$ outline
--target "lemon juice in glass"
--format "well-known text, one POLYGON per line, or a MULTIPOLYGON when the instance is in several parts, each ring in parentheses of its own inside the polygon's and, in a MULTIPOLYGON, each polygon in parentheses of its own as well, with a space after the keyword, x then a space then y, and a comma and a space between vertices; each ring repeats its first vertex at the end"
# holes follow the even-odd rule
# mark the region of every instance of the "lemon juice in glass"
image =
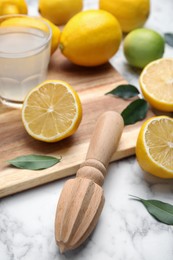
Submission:
POLYGON ((0 17, 0 99, 2 103, 11 106, 16 107, 20 107, 26 95, 32 88, 36 86, 46 78, 47 70, 50 57, 50 48, 51 30, 49 26, 45 21, 40 18, 25 16, 22 15, 18 16, 4 16, 0 17))

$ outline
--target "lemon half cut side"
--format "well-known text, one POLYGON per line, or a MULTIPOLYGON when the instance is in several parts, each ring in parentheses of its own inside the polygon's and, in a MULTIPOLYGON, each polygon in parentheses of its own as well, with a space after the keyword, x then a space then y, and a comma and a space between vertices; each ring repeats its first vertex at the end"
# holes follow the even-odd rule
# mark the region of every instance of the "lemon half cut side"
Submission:
POLYGON ((155 108, 161 111, 165 111, 169 112, 173 111, 173 58, 163 58, 154 61, 150 63, 145 67, 140 76, 139 81, 142 93, 145 99, 155 108))
POLYGON ((82 106, 78 95, 76 91, 67 83, 63 81, 57 80, 47 80, 36 87, 29 92, 24 101, 22 109, 22 120, 25 128, 29 135, 38 140, 46 142, 54 142, 59 141, 73 134, 77 129, 81 121, 82 117, 82 106))
POLYGON ((169 117, 165 116, 157 116, 147 120, 142 126, 139 133, 137 140, 136 149, 136 154, 139 164, 143 170, 154 175, 158 177, 165 178, 173 178, 173 119, 169 117))

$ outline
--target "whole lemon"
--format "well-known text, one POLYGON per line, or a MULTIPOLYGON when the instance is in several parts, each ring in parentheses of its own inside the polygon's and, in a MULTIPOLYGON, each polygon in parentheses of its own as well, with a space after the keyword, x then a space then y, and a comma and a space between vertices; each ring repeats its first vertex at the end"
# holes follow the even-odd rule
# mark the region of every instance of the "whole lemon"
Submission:
POLYGON ((39 7, 39 11, 42 16, 46 18, 52 22, 57 25, 63 25, 73 16, 77 13, 81 11, 83 7, 83 0, 43 0, 39 0, 38 7, 39 7))
POLYGON ((27 14, 28 10, 27 9, 27 5, 25 1, 26 0, 0 0, 0 15, 18 14, 27 14))
POLYGON ((71 61, 76 64, 84 66, 93 66, 100 65, 108 61, 117 51, 119 47, 121 40, 122 34, 120 26, 117 20, 114 16, 107 12, 102 10, 89 10, 78 13, 66 24, 61 34, 59 47, 64 55, 71 61))
POLYGON ((118 20, 121 26, 123 32, 128 32, 139 27, 142 27, 148 17, 150 9, 150 0, 103 0, 99 0, 99 5, 100 9, 102 9, 108 11, 114 15, 118 20))
POLYGON ((161 58, 163 56, 165 43, 164 39, 160 34, 153 30, 143 28, 139 28, 130 32, 125 38, 123 46, 124 52, 124 54, 130 65, 140 68, 143 68, 149 63, 154 60, 161 58))

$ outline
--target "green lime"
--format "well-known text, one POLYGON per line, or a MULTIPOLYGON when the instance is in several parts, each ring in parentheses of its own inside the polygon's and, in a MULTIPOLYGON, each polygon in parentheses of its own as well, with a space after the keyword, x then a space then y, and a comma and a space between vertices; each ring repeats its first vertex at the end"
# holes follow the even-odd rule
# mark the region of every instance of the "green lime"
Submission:
POLYGON ((165 43, 163 37, 158 33, 156 31, 144 28, 139 28, 141 29, 136 29, 132 31, 125 37, 123 46, 124 48, 124 54, 126 58, 130 65, 140 68, 144 68, 147 64, 154 60, 161 58, 163 56, 165 43))

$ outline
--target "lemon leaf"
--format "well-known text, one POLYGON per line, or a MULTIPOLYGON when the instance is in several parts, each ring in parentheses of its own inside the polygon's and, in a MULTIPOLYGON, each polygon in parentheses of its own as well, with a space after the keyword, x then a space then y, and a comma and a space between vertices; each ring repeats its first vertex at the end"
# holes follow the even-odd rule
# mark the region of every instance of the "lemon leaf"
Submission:
POLYGON ((114 95, 120 97, 124 99, 126 99, 136 96, 140 93, 136 87, 130 84, 123 84, 121 85, 120 85, 115 88, 109 92, 106 93, 107 96, 109 94, 114 95))
POLYGON ((133 124, 144 119, 146 116, 148 109, 148 103, 143 99, 138 99, 132 102, 123 110, 121 114, 124 120, 124 124, 127 125, 133 124))
POLYGON ((136 200, 142 203, 150 214, 157 220, 162 223, 170 225, 173 225, 173 205, 157 200, 147 200, 134 196, 131 195, 132 199, 136 200))
POLYGON ((34 170, 40 170, 48 168, 60 162, 61 160, 61 158, 51 157, 53 156, 37 155, 32 154, 30 155, 20 156, 10 160, 8 160, 9 163, 17 168, 27 169, 34 170))
POLYGON ((170 46, 173 47, 173 33, 165 33, 164 35, 166 43, 170 46))

